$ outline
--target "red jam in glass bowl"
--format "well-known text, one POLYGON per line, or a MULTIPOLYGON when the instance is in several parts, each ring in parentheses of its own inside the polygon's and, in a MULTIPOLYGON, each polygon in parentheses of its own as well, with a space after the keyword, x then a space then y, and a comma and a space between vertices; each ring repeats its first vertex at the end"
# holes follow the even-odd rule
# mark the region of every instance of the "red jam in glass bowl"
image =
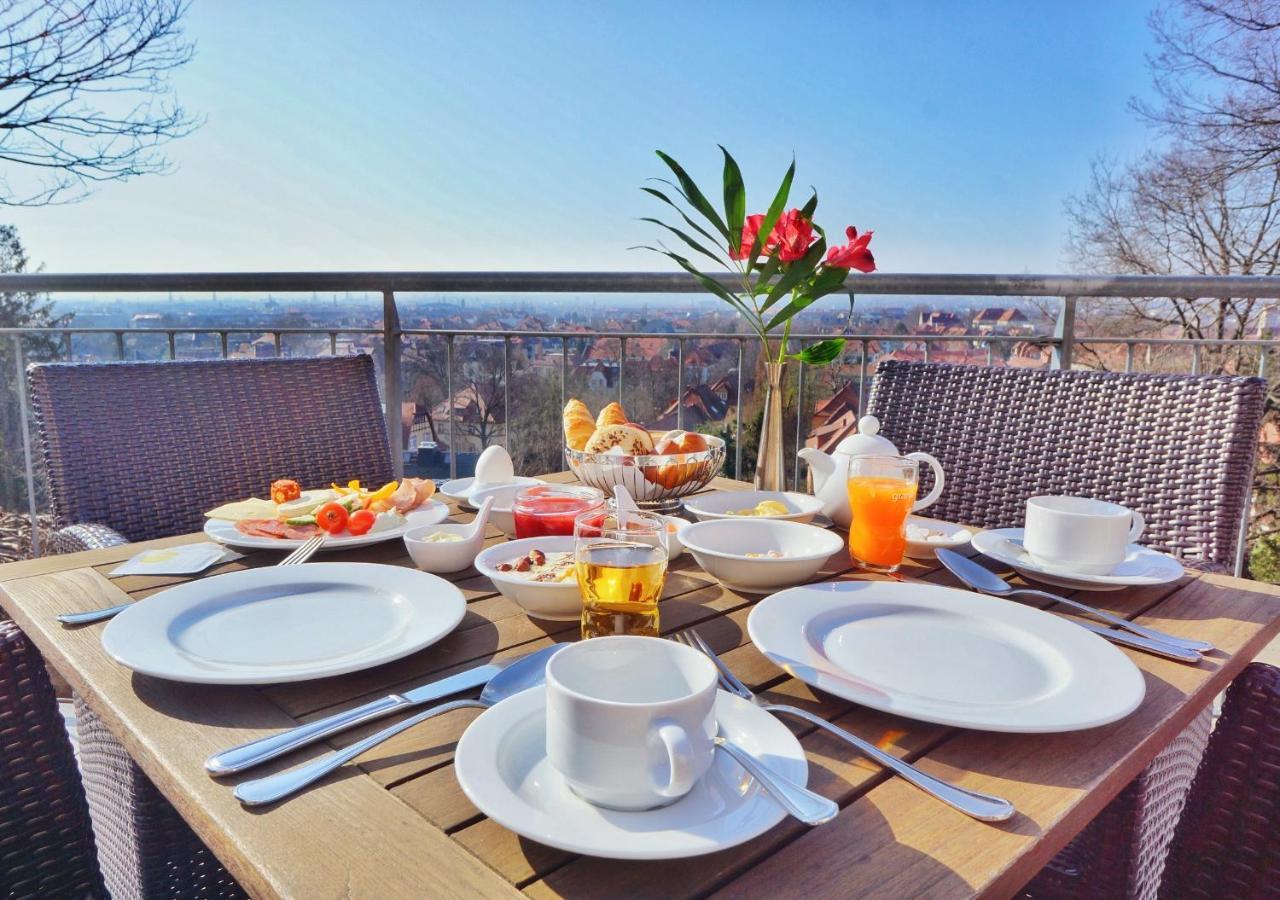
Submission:
POLYGON ((604 510, 604 499, 600 491, 590 487, 540 484, 523 488, 515 494, 512 505, 516 537, 520 539, 542 536, 572 536, 574 532, 574 518, 580 514, 596 507, 604 510))

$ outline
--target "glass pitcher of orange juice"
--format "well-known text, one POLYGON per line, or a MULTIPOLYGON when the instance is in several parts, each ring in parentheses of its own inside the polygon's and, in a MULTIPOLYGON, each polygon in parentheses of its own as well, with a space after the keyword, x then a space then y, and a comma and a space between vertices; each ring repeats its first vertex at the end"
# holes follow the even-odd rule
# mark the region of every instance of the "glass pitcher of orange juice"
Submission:
POLYGON ((896 571, 902 563, 906 547, 906 520, 916 503, 919 475, 919 461, 904 457, 863 456, 851 458, 849 465, 847 487, 852 519, 849 532, 849 552, 854 564, 868 570, 887 573, 896 571))

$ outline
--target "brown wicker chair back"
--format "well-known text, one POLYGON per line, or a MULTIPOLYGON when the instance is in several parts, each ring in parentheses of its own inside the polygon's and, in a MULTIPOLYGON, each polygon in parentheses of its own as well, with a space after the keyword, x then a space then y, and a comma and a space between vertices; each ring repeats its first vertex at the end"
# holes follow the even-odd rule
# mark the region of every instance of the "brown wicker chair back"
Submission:
POLYGON ((89 811, 78 774, 74 753, 41 655, 14 623, 0 620, 0 896, 14 900, 57 897, 100 898, 107 897, 98 865, 89 811))
POLYGON ((331 358, 32 365, 27 372, 58 526, 84 523, 107 525, 134 541, 196 531, 203 526, 203 511, 224 502, 250 496, 266 497, 272 480, 290 477, 309 487, 355 478, 380 483, 392 478, 392 462, 372 358, 363 356, 331 358))
POLYGON ((1207 747, 1177 827, 1160 887, 1160 898, 1256 898, 1280 896, 1280 668, 1255 662, 1234 680, 1226 694, 1221 715, 1207 747))
POLYGON ((1148 525, 1141 543, 1202 567, 1229 568, 1233 565, 1240 521, 1249 497, 1265 397, 1265 380, 1251 377, 1153 375, 1081 371, 1048 371, 888 361, 878 367, 867 410, 881 420, 881 432, 903 452, 923 450, 939 458, 947 475, 946 490, 926 515, 983 527, 1018 527, 1023 522, 1025 499, 1039 494, 1068 494, 1106 499, 1141 511, 1148 525))

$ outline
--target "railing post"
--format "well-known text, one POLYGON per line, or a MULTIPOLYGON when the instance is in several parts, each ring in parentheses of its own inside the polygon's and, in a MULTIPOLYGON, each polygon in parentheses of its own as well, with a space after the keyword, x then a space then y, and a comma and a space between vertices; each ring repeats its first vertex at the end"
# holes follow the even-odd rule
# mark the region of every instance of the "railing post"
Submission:
POLYGON ((402 356, 401 339, 401 326, 394 291, 383 291, 383 333, 384 405, 386 409, 386 423, 387 435, 392 454, 393 475, 398 479, 404 476, 404 444, 401 419, 401 360, 402 356))
POLYGON ((125 361, 125 346, 124 331, 115 331, 115 337, 117 357, 119 361, 125 361))
POLYGON ((744 379, 743 371, 744 361, 744 350, 745 340, 739 336, 738 343, 737 386, 736 393, 735 432, 735 479, 742 480, 742 399, 744 379))
POLYGON ((449 448, 450 468, 450 479, 457 479, 457 452, 454 419, 455 408, 454 403, 453 377, 454 359, 454 334, 446 334, 446 395, 447 431, 449 448))
POLYGON ((1075 318, 1077 298, 1073 296, 1064 296, 1062 300, 1062 305, 1058 317, 1055 322, 1054 336, 1055 342, 1051 360, 1051 369, 1072 369, 1075 337, 1075 318))
POLYGON ((512 417, 510 401, 510 383, 512 370, 511 363, 511 335, 504 335, 503 355, 504 361, 503 388, 503 419, 504 443, 509 455, 514 447, 512 439, 512 417))
POLYGON ((627 344, 627 339, 624 335, 620 340, 619 370, 617 379, 618 397, 618 404, 625 405, 623 401, 624 395, 624 378, 627 344))
POLYGON ((683 430, 683 405, 684 383, 684 339, 680 337, 677 341, 677 387, 676 410, 676 429, 683 430))
POLYGON ((866 390, 867 372, 867 366, 868 340, 863 337, 860 344, 860 361, 859 382, 858 413, 859 419, 864 415, 867 407, 866 390))
POLYGON ((28 403, 25 375, 24 354, 21 336, 15 334, 13 338, 16 372, 15 389, 18 393, 20 402, 20 429, 22 442, 29 513, 32 557, 40 557, 40 544, 34 476, 30 437, 28 403))
MULTIPOLYGON (((804 380, 805 365, 802 361, 798 361, 797 386, 796 435, 796 447, 797 453, 793 462, 793 490, 800 491, 800 481, 801 461, 797 451, 803 447, 802 427, 804 399, 805 378, 804 380)), ((798 352, 804 349, 803 341, 797 341, 798 352)))

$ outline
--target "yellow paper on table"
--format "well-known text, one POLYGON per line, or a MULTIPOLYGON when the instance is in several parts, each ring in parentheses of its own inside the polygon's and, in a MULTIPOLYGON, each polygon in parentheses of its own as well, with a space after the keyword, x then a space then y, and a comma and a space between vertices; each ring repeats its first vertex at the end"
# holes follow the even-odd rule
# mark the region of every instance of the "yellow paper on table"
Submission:
POLYGON ((205 513, 208 518, 232 521, 241 521, 251 519, 257 519, 276 518, 278 510, 277 504, 271 501, 257 498, 248 499, 225 504, 205 513))

